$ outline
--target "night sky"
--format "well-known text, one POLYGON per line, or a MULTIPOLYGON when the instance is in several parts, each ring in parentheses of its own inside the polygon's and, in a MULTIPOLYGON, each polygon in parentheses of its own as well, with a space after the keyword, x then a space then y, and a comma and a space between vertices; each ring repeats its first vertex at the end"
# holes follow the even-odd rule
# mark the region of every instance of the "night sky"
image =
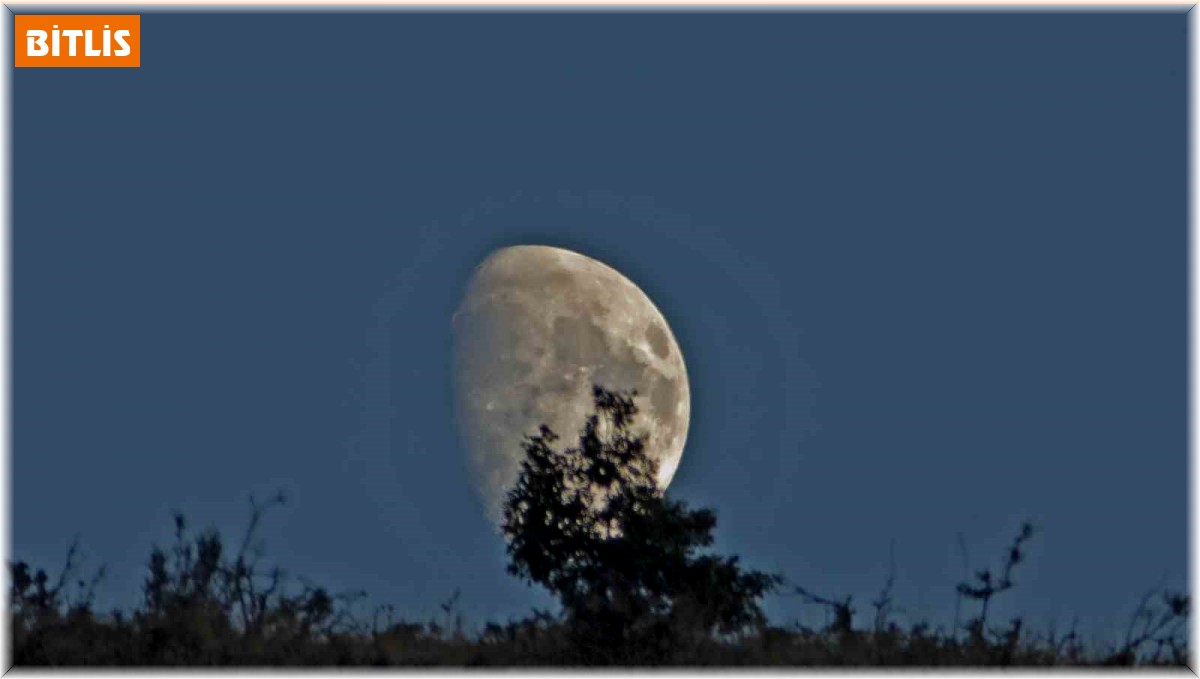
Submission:
MULTIPOLYGON (((365 589, 372 604, 394 603, 403 616, 427 621, 457 588, 468 627, 524 615, 553 601, 505 574, 503 545, 468 480, 466 457, 453 420, 451 317, 473 267, 496 247, 530 242, 571 248, 607 263, 635 281, 662 310, 680 342, 691 380, 693 420, 672 495, 718 511, 717 548, 829 597, 851 595, 865 617, 895 555, 899 620, 950 624, 965 543, 973 569, 994 564, 1026 518, 1041 529, 1011 591, 994 600, 995 621, 1017 614, 1102 636, 1121 631, 1142 593, 1158 585, 1187 586, 1187 37, 1185 13, 577 14, 144 14, 141 69, 19 69, 13 79, 12 377, 12 556, 57 570, 76 535, 93 566, 109 565, 101 605, 134 605, 151 544, 170 542, 172 510, 240 538, 250 497, 285 489, 291 500, 264 524, 268 561, 336 590, 365 589)), ((790 596, 766 601, 774 622, 823 622, 823 612, 790 596)))

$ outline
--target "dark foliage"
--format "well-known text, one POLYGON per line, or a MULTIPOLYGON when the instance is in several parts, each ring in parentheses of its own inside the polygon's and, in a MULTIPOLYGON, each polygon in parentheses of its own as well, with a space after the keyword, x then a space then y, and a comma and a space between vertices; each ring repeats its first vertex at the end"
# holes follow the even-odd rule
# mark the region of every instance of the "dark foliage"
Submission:
POLYGON ((715 635, 741 635, 762 629, 766 622, 757 601, 783 582, 779 576, 741 569, 738 558, 701 554, 699 550, 710 545, 716 517, 709 509, 694 510, 665 496, 656 486, 657 465, 644 449, 645 438, 634 434, 632 424, 637 412, 633 394, 615 393, 596 386, 593 393, 596 412, 586 421, 576 446, 558 452, 550 446, 559 437, 546 426, 525 442, 526 458, 505 506, 503 529, 507 539, 511 574, 545 587, 560 599, 583 663, 654 661, 715 635))
POLYGON ((692 510, 654 488, 655 468, 630 428, 636 412, 632 397, 596 389, 596 415, 587 422, 576 448, 554 451, 555 434, 545 428, 524 443, 528 456, 504 517, 513 574, 551 590, 564 605, 561 613, 534 610, 527 619, 486 623, 481 631, 464 632, 457 591, 440 606, 440 616, 422 623, 396 619, 390 605, 362 613, 363 592, 335 593, 306 583, 294 588, 282 569, 262 567, 262 547, 256 536, 266 510, 285 501, 281 495, 262 505, 251 500, 249 527, 233 551, 216 531, 189 532, 184 516, 176 514, 174 545, 151 549, 140 604, 130 611, 95 612, 93 591, 105 572, 82 578, 80 551, 73 545, 57 578, 21 562, 10 562, 10 657, 17 666, 166 666, 193 665, 290 666, 318 665, 567 666, 597 664, 756 666, 923 666, 1186 665, 1190 597, 1166 591, 1148 593, 1133 616, 1123 643, 1114 648, 1086 648, 1073 628, 1068 634, 1032 634, 1019 618, 997 628, 987 622, 989 601, 1015 586, 1014 574, 1035 531, 1026 524, 1006 552, 1000 570, 983 570, 956 588, 961 599, 980 602, 979 616, 946 632, 919 622, 904 628, 891 620, 894 568, 873 606, 876 613, 868 628, 857 627, 852 598, 824 597, 798 586, 782 592, 780 577, 743 569, 736 558, 706 554, 716 519, 710 510, 692 510), (825 628, 768 625, 757 602, 770 592, 798 596, 832 614, 825 628))
POLYGON ((833 615, 825 629, 761 624, 738 635, 704 634, 683 614, 650 617, 651 624, 634 620, 654 640, 615 657, 584 638, 591 625, 573 616, 534 610, 526 619, 486 624, 481 631, 467 634, 456 611, 457 594, 441 604, 441 617, 423 623, 395 620, 391 606, 379 606, 369 616, 356 609, 362 593, 336 595, 310 585, 288 594, 283 571, 258 567, 258 555, 225 557, 224 542, 213 531, 190 536, 179 516, 176 543, 171 550, 153 549, 148 564, 143 603, 130 612, 97 613, 92 606, 94 588, 102 573, 79 579, 78 550, 73 547, 57 579, 22 562, 10 563, 11 659, 16 666, 167 666, 192 665, 291 666, 317 665, 490 666, 570 666, 596 662, 697 666, 944 666, 1185 665, 1189 659, 1185 639, 1191 600, 1185 595, 1163 592, 1147 596, 1132 619, 1126 641, 1117 649, 1085 649, 1077 633, 1033 635, 1017 619, 1005 627, 962 635, 931 630, 925 623, 903 628, 878 613, 871 629, 857 629, 850 599, 828 599, 800 589, 811 603, 828 607, 833 615))

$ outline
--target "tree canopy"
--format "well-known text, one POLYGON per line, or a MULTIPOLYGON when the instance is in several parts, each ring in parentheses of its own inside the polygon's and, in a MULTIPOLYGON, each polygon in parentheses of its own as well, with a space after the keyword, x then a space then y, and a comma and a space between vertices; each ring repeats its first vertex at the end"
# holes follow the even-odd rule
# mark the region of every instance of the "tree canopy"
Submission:
POLYGON ((945 630, 917 620, 904 627, 891 620, 893 570, 875 602, 874 625, 855 627, 852 597, 826 598, 798 586, 791 593, 834 614, 824 628, 767 625, 758 601, 784 584, 780 577, 742 568, 737 558, 708 553, 716 520, 711 510, 689 508, 656 488, 656 465, 632 427, 637 414, 633 395, 594 389, 595 414, 586 421, 576 446, 558 449, 558 435, 544 427, 525 441, 526 459, 508 500, 504 523, 512 573, 555 594, 564 605, 561 616, 544 611, 502 624, 488 622, 479 633, 466 632, 457 611, 458 591, 440 606, 442 614, 422 623, 390 604, 363 610, 365 592, 334 592, 303 580, 297 592, 281 568, 264 568, 257 530, 265 509, 284 502, 282 494, 265 505, 252 500, 249 526, 239 542, 227 543, 215 529, 189 533, 182 514, 175 516, 175 545, 150 550, 140 604, 106 613, 95 609, 95 591, 105 569, 86 579, 78 546, 72 546, 57 578, 22 561, 9 562, 10 659, 20 666, 317 665, 573 666, 597 664, 760 666, 940 666, 1189 665, 1190 596, 1164 589, 1148 592, 1132 616, 1123 643, 1085 645, 1077 631, 1037 633, 1020 616, 998 626, 988 619, 988 602, 1015 586, 1013 571, 1022 562, 1034 528, 1026 525, 1005 552, 1001 568, 976 571, 976 582, 959 583, 957 595, 980 604, 979 616, 945 630))
POLYGON ((779 576, 743 569, 736 556, 720 556, 701 551, 712 544, 716 515, 709 509, 694 509, 669 497, 656 485, 657 465, 645 448, 646 437, 634 431, 636 392, 620 393, 596 386, 593 391, 595 411, 585 422, 576 446, 555 450, 559 436, 545 426, 524 441, 525 456, 517 482, 507 496, 502 527, 507 541, 510 574, 544 587, 559 598, 569 619, 596 648, 636 650, 650 644, 677 644, 689 637, 706 638, 713 634, 734 634, 761 626, 766 621, 757 601, 783 582, 779 576))

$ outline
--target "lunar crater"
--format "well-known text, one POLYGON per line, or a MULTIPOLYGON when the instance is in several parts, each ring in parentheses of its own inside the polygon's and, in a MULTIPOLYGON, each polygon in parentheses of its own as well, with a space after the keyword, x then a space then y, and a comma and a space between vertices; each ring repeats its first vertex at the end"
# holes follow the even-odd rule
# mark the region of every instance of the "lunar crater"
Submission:
POLYGON ((475 271, 454 317, 456 398, 460 432, 468 449, 474 481, 492 519, 498 520, 506 492, 515 481, 523 455, 522 440, 544 423, 561 436, 565 445, 573 445, 586 417, 592 413, 592 383, 619 390, 637 389, 640 414, 636 423, 648 437, 647 451, 659 464, 659 482, 665 488, 678 466, 685 442, 690 413, 690 394, 684 358, 665 318, 640 288, 609 266, 581 254, 544 246, 515 246, 493 252, 475 271))

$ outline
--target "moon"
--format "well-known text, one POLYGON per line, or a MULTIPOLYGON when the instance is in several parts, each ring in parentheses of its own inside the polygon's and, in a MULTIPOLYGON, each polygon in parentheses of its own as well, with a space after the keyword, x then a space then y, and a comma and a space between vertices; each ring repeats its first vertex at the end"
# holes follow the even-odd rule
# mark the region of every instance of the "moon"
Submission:
POLYGON ((648 436, 646 452, 659 463, 658 487, 666 489, 678 468, 687 436, 690 413, 690 391, 683 355, 666 319, 643 291, 615 269, 577 252, 548 246, 522 245, 495 250, 475 269, 453 319, 456 411, 460 433, 467 447, 474 485, 484 500, 489 518, 498 522, 507 492, 517 480, 525 436, 545 424, 561 437, 559 445, 574 446, 584 422, 593 411, 592 384, 598 384, 612 390, 637 390, 635 429, 648 436))

